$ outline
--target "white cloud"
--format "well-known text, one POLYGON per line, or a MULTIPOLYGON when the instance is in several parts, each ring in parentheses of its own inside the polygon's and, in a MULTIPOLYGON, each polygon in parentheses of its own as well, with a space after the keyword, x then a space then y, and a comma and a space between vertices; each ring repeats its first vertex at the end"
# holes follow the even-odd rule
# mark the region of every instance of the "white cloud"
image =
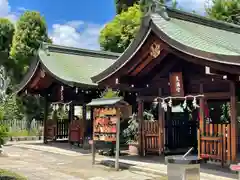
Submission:
POLYGON ((12 12, 11 10, 11 6, 9 4, 8 0, 0 0, 0 17, 8 18, 9 19, 13 22, 15 23, 17 19, 17 17, 16 13, 12 12))
POLYGON ((64 24, 53 24, 50 33, 50 37, 53 41, 54 44, 68 46, 82 48, 89 49, 93 49, 95 50, 100 48, 99 46, 98 39, 101 28, 102 30, 103 25, 88 23, 82 21, 74 20, 75 21, 70 21, 64 24))
POLYGON ((205 14, 205 5, 210 1, 208 0, 177 0, 177 3, 178 7, 187 11, 195 11, 195 12, 200 14, 203 15, 205 14))

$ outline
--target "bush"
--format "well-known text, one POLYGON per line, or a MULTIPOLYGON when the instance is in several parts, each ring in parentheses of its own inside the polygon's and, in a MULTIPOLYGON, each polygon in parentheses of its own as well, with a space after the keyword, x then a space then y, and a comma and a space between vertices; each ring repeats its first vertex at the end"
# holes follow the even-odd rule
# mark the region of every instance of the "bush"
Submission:
POLYGON ((26 180, 28 179, 18 174, 7 170, 1 169, 0 170, 0 179, 9 180, 26 180))
POLYGON ((8 130, 6 126, 2 125, 0 125, 0 146, 4 144, 5 142, 5 138, 8 137, 8 130))

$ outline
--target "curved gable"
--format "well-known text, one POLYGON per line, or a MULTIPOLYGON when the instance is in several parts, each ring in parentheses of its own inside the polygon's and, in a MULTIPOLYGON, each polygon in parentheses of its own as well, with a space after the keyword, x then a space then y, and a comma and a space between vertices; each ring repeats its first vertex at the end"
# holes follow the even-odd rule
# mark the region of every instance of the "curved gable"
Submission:
POLYGON ((235 25, 212 20, 192 14, 182 12, 177 10, 167 9, 167 12, 170 18, 167 18, 163 12, 153 13, 143 19, 140 30, 134 41, 129 46, 123 54, 118 58, 116 62, 104 71, 97 75, 92 77, 92 80, 97 83, 102 81, 111 76, 123 67, 128 62, 129 62, 138 51, 146 40, 151 31, 158 36, 159 39, 172 48, 183 53, 197 58, 219 63, 240 66, 240 48, 239 44, 240 40, 240 27, 235 25))

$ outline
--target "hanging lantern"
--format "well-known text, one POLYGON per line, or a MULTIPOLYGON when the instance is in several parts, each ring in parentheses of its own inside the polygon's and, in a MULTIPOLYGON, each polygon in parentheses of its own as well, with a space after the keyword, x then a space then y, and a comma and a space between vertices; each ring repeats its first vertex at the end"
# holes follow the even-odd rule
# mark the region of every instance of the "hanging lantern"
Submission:
POLYGON ((172 100, 171 97, 168 103, 168 106, 171 107, 172 107, 172 100))
POLYGON ((66 110, 69 111, 70 109, 69 105, 70 104, 66 105, 66 110))
POLYGON ((163 111, 167 111, 167 104, 164 100, 161 102, 161 107, 165 110, 163 111))
POLYGON ((115 80, 115 84, 119 84, 119 79, 117 77, 115 80))
POLYGON ((156 97, 153 102, 154 107, 156 107, 158 103, 158 99, 156 97))
POLYGON ((52 108, 54 112, 56 109, 55 105, 53 103, 52 108))
POLYGON ((61 87, 61 93, 60 91, 61 95, 61 100, 62 102, 64 98, 63 95, 64 87, 62 85, 61 87))
POLYGON ((59 109, 59 105, 57 103, 55 109, 58 110, 59 109))
POLYGON ((186 97, 183 104, 183 108, 186 109, 187 105, 187 101, 186 97))
POLYGON ((199 105, 197 103, 196 97, 194 97, 192 104, 195 109, 199 107, 199 105))

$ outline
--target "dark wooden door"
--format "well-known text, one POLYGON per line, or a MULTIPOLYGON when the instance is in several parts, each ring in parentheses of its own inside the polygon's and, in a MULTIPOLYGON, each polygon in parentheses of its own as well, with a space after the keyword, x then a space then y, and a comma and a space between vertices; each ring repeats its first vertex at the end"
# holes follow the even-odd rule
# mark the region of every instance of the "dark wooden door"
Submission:
MULTIPOLYGON (((179 148, 186 149, 192 147, 196 148, 197 150, 197 121, 190 121, 188 115, 185 113, 171 113, 171 117, 165 118, 165 148, 172 150, 181 149, 179 148)), ((169 117, 169 112, 168 115, 169 117)))

